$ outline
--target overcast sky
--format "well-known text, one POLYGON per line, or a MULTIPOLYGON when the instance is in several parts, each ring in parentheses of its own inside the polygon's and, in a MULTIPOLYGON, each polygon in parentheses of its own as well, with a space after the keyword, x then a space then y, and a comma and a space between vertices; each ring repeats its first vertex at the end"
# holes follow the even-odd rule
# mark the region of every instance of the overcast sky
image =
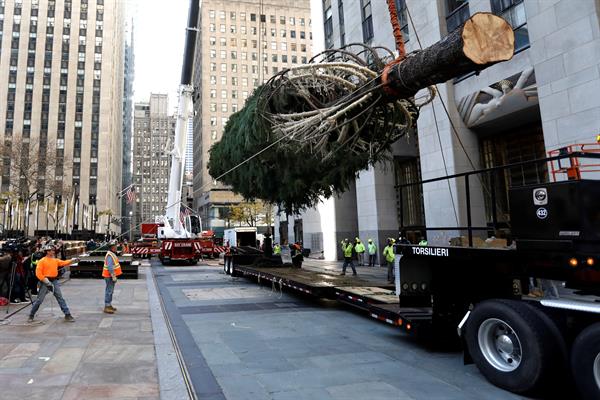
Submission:
MULTIPOLYGON (((169 97, 169 107, 172 112, 177 104, 177 94, 181 73, 189 0, 127 0, 131 3, 129 12, 134 18, 134 36, 135 66, 134 89, 134 102, 147 101, 151 93, 167 93, 169 97)), ((321 7, 320 0, 311 0, 312 5, 313 33, 314 42, 322 44, 315 49, 319 52, 323 44, 322 23, 316 23, 321 7)))
POLYGON ((134 40, 135 62, 134 95, 135 101, 147 101, 151 93, 167 93, 169 97, 169 107, 171 111, 176 107, 177 99, 177 92, 180 80, 188 10, 190 0, 137 0, 137 5, 134 5, 132 12, 134 16, 134 40))

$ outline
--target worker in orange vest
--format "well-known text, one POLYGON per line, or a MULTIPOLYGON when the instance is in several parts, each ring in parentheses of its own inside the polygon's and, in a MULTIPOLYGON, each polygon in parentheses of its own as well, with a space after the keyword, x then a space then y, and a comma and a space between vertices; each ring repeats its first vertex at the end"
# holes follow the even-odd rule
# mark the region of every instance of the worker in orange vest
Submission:
POLYGON ((117 247, 117 242, 112 240, 109 244, 109 249, 105 256, 102 274, 106 284, 105 291, 105 302, 104 313, 113 314, 118 310, 112 306, 112 301, 114 289, 118 276, 122 274, 120 263, 116 255, 117 247))
POLYGON ((77 258, 65 261, 55 258, 56 248, 52 245, 46 245, 42 250, 46 255, 39 260, 36 266, 36 278, 40 281, 41 285, 37 298, 33 304, 28 320, 28 322, 33 322, 35 315, 48 292, 52 292, 57 300, 60 307, 65 316, 65 321, 70 322, 76 321, 72 316, 68 307, 62 295, 58 279, 59 272, 59 268, 67 266, 72 264, 78 262, 77 258))

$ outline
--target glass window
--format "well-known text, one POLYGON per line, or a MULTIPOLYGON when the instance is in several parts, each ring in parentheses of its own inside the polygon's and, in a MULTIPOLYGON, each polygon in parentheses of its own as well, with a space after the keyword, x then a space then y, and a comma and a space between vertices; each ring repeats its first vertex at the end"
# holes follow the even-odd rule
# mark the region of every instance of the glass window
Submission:
POLYGON ((447 29, 448 33, 452 32, 464 23, 470 16, 470 12, 468 4, 470 0, 446 0, 447 8, 447 14, 446 19, 447 29))
POLYGON ((371 1, 369 0, 361 0, 361 10, 362 22, 363 40, 366 44, 371 41, 374 35, 372 18, 371 1))
POLYGON ((525 9, 523 0, 491 0, 492 12, 497 15, 501 16, 509 22, 513 28, 515 35, 515 52, 529 47, 529 41, 528 32, 525 9))
POLYGON ((280 19, 280 23, 281 25, 285 25, 286 23, 286 18, 285 16, 281 16, 280 19))

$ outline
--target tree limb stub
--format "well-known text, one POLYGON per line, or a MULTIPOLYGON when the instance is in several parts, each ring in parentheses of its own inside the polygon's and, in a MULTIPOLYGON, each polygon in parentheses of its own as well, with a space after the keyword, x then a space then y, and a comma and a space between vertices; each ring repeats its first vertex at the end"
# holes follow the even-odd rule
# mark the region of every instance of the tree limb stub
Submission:
POLYGON ((502 18, 490 13, 476 13, 460 27, 440 41, 425 49, 410 55, 401 63, 390 66, 388 71, 387 84, 398 98, 407 98, 413 96, 420 90, 432 85, 445 82, 456 77, 472 72, 479 71, 499 62, 510 60, 514 53, 514 32, 510 24, 502 18))

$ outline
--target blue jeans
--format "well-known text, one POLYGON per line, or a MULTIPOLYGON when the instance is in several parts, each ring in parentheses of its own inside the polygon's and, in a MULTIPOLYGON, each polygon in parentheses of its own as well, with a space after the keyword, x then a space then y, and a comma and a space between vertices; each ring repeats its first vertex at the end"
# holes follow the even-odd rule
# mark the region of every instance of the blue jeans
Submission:
POLYGON ((104 278, 106 284, 105 293, 105 306, 111 306, 112 304, 112 299, 115 286, 116 282, 113 281, 112 278, 104 278))
POLYGON ((356 270, 351 257, 344 257, 343 269, 342 273, 345 274, 347 266, 350 266, 352 269, 354 275, 356 275, 356 270))
MULTIPOLYGON (((53 293, 62 311, 65 315, 69 315, 70 313, 69 309, 62 295, 58 279, 52 282, 53 286, 53 293)), ((45 284, 41 283, 40 285, 41 287, 38 294, 37 298, 34 302, 29 316, 33 317, 38 310, 44 300, 45 297, 49 291, 45 284)))

